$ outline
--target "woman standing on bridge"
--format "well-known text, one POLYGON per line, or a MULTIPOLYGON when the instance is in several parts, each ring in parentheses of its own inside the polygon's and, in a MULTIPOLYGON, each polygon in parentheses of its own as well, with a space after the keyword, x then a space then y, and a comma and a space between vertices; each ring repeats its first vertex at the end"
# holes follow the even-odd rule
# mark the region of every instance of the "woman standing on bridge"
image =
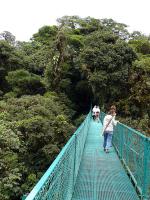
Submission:
POLYGON ((103 124, 103 128, 104 144, 103 142, 104 151, 107 153, 109 153, 109 150, 112 145, 112 141, 113 131, 114 125, 115 127, 118 121, 115 120, 116 112, 116 106, 111 106, 110 110, 106 116, 104 118, 103 124))

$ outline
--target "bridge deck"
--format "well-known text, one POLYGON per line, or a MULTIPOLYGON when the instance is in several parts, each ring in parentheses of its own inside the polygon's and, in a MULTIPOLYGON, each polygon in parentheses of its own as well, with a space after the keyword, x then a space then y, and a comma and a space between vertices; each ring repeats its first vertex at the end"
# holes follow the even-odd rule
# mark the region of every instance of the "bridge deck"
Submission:
POLYGON ((87 138, 79 171, 72 200, 139 200, 134 188, 129 178, 124 170, 120 161, 113 147, 110 152, 111 153, 106 154, 103 150, 102 145, 103 141, 103 137, 99 134, 103 124, 92 121, 89 129, 87 138))

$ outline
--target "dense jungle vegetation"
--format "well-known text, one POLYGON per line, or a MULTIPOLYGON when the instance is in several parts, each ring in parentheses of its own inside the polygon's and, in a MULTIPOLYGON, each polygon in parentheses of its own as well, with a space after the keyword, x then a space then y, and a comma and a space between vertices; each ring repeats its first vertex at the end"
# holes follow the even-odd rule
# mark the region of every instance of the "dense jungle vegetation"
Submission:
POLYGON ((67 141, 76 128, 84 118, 85 114, 89 111, 91 104, 99 104, 102 110, 105 112, 110 104, 116 104, 120 121, 125 123, 132 127, 137 129, 150 136, 150 38, 137 31, 129 33, 125 24, 118 23, 111 19, 104 19, 100 20, 89 17, 85 18, 81 18, 77 16, 65 16, 58 19, 58 25, 40 27, 38 32, 34 34, 29 42, 24 42, 16 41, 14 36, 10 32, 6 31, 0 34, 0 192, 0 200, 19 200, 22 194, 30 191, 33 186, 45 171, 67 141))

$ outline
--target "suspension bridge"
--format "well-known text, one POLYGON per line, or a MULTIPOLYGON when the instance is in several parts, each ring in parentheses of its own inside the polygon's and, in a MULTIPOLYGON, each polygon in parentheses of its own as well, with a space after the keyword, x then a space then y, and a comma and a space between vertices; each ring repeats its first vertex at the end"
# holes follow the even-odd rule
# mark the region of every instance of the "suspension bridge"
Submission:
MULTIPOLYGON (((24 196, 23 199, 30 200, 141 200, 150 200, 150 139, 139 132, 119 122, 115 129, 113 139, 113 146, 110 153, 106 154, 102 149, 103 138, 100 133, 102 128, 102 123, 93 121, 91 117, 91 113, 89 113, 84 121, 69 140, 60 153, 27 197, 24 196)), ((101 119, 103 120, 105 114, 101 112, 101 119)))

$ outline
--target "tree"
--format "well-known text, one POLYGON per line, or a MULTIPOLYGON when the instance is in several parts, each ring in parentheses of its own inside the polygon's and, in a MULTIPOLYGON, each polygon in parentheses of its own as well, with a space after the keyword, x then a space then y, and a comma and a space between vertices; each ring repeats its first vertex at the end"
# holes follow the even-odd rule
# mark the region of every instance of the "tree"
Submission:
POLYGON ((127 25, 122 23, 118 23, 112 19, 105 19, 107 18, 101 20, 102 24, 107 28, 105 29, 111 30, 111 31, 122 39, 124 40, 128 40, 130 36, 130 35, 127 29, 126 30, 127 26, 127 25))
POLYGON ((41 80, 40 76, 30 73, 28 71, 21 69, 19 70, 9 72, 7 77, 6 78, 7 81, 9 85, 12 89, 12 91, 17 95, 15 96, 20 96, 26 94, 31 95, 40 94, 44 94, 45 92, 45 87, 41 80))
POLYGON ((10 45, 14 46, 15 44, 15 36, 13 34, 8 31, 3 31, 5 32, 0 33, 0 39, 2 39, 8 42, 10 45))
POLYGON ((103 26, 101 22, 101 20, 89 17, 83 18, 82 18, 78 16, 63 16, 62 18, 58 18, 57 21, 60 28, 64 28, 64 30, 71 31, 75 34, 80 35, 80 34, 82 35, 86 35, 103 28, 103 26))
POLYGON ((57 36, 56 39, 54 46, 53 56, 49 65, 47 65, 47 68, 45 72, 47 84, 47 86, 51 89, 55 91, 60 91, 60 82, 62 79, 63 70, 65 66, 66 48, 66 37, 63 31, 59 31, 57 36))
POLYGON ((63 147, 70 137, 74 130, 74 126, 71 124, 70 113, 72 114, 72 110, 67 107, 59 98, 56 94, 48 94, 44 97, 39 95, 33 96, 26 96, 19 98, 10 98, 4 101, 0 101, 0 111, 1 109, 0 119, 1 123, 0 128, 0 144, 1 148, 0 155, 0 191, 1 191, 0 195, 1 199, 8 200, 13 200, 18 199, 23 194, 30 191, 35 184, 60 151, 61 148, 63 147))
POLYGON ((133 67, 130 80, 131 87, 130 92, 131 90, 131 95, 129 99, 130 101, 132 115, 136 117, 144 118, 144 116, 148 114, 150 117, 150 111, 149 107, 150 103, 150 57, 144 57, 139 60, 135 61, 133 67))
POLYGON ((53 25, 54 26, 43 26, 43 27, 39 29, 38 33, 34 34, 32 38, 32 42, 33 41, 39 42, 44 45, 49 45, 47 46, 51 45, 51 41, 52 43, 55 39, 57 35, 58 31, 58 27, 53 25))
POLYGON ((27 63, 26 64, 23 55, 13 47, 6 41, 2 40, 0 40, 0 90, 3 90, 1 91, 6 92, 8 90, 8 86, 6 81, 5 78, 5 77, 9 71, 10 71, 25 67, 27 63))
POLYGON ((19 193, 20 188, 19 187, 19 183, 22 178, 21 170, 19 169, 20 165, 17 153, 20 147, 20 142, 19 138, 15 132, 9 128, 5 121, 2 119, 5 118, 7 114, 5 112, 1 112, 0 117, 0 142, 0 188, 1 192, 0 195, 0 199, 7 200, 8 200, 16 194, 19 193))
POLYGON ((113 102, 118 100, 120 98, 124 98, 128 94, 129 90, 128 84, 128 80, 132 63, 136 59, 136 55, 133 51, 128 45, 127 43, 121 40, 114 34, 110 32, 106 31, 97 31, 88 36, 85 41, 85 48, 83 48, 81 55, 83 69, 86 69, 86 79, 88 79, 89 84, 92 89, 93 94, 96 98, 99 97, 96 101, 101 101, 101 107, 105 103, 113 102))
POLYGON ((75 130, 74 124, 78 125, 82 120, 91 107, 91 103, 99 104, 104 110, 109 104, 116 103, 118 110, 118 114, 122 117, 121 120, 137 129, 146 131, 150 126, 150 112, 149 108, 150 90, 150 48, 149 37, 137 31, 129 34, 126 25, 122 23, 118 23, 111 19, 97 19, 89 17, 82 18, 78 16, 65 16, 58 19, 58 25, 41 27, 33 36, 30 42, 15 42, 15 38, 8 32, 1 33, 0 48, 0 155, 0 199, 7 200, 14 200, 19 199, 22 194, 30 191, 33 186, 52 162, 75 130))

